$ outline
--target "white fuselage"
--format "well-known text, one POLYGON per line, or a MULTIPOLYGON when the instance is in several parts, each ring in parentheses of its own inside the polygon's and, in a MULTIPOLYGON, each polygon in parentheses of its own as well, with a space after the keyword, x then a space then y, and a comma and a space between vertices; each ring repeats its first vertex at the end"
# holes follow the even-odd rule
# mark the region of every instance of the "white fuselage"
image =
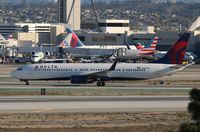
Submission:
MULTIPOLYGON (((84 45, 86 46, 75 47, 77 48, 81 48, 94 49, 114 49, 123 48, 127 48, 127 46, 125 45, 84 45)), ((134 46, 130 46, 131 49, 135 49, 137 48, 133 45, 134 46)))
POLYGON ((44 56, 45 57, 43 52, 38 52, 34 54, 31 58, 33 62, 38 62, 42 60, 43 58, 44 60, 44 56))
POLYGON ((144 57, 149 58, 154 58, 152 56, 154 55, 149 55, 145 54, 142 50, 132 49, 126 49, 124 52, 120 53, 118 53, 118 49, 114 54, 114 56, 118 59, 137 59, 146 58, 144 57))
MULTIPOLYGON (((12 76, 18 79, 23 80, 70 80, 71 76, 80 75, 86 76, 90 74, 108 70, 112 65, 112 63, 49 63, 45 64, 31 64, 20 67, 16 70, 11 73, 12 76)), ((106 75, 106 77, 114 79, 148 79, 162 76, 171 74, 178 71, 183 70, 184 67, 176 65, 166 64, 159 64, 139 63, 117 63, 115 69, 116 70, 109 71, 106 75)))

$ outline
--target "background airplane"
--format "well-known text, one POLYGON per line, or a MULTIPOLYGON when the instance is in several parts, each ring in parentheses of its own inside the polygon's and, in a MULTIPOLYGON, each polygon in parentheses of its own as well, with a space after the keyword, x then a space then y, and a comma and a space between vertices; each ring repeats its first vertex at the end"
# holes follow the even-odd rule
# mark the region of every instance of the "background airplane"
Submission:
POLYGON ((39 51, 41 52, 34 52, 33 50, 31 58, 32 62, 36 63, 40 61, 42 61, 42 58, 43 60, 45 56, 43 52, 39 51))
MULTIPOLYGON (((51 54, 49 51, 46 51, 45 54, 42 50, 42 47, 40 47, 40 51, 36 52, 37 51, 32 51, 31 56, 32 54, 31 58, 33 63, 34 62, 35 63, 45 61, 45 62, 52 61, 56 61, 56 59, 50 59, 48 60, 47 58, 49 58, 51 54), (46 56, 46 59, 45 58, 46 56)), ((65 48, 69 45, 68 44, 71 40, 71 34, 67 35, 63 41, 62 41, 58 47, 55 48, 62 47, 60 48, 65 48)), ((57 61, 61 61, 59 60, 61 59, 57 60, 57 61)))
POLYGON ((158 37, 159 36, 155 35, 154 39, 153 39, 148 43, 144 45, 143 45, 140 43, 138 43, 134 44, 138 50, 145 50, 143 51, 148 50, 154 50, 152 51, 156 50, 156 46, 158 42, 158 37))
MULTIPOLYGON (((148 49, 149 50, 143 49, 139 49, 139 50, 134 46, 125 45, 121 46, 119 45, 115 45, 117 46, 108 46, 107 50, 108 49, 112 49, 113 55, 114 58, 121 59, 137 59, 147 57, 151 57, 151 55, 155 53, 156 50, 148 49)), ((74 48, 89 49, 99 49, 106 50, 100 46, 95 45, 93 46, 85 46, 80 40, 77 36, 71 29, 67 28, 66 27, 67 36, 69 36, 71 37, 71 41, 65 42, 65 47, 74 48)))
POLYGON ((145 79, 149 79, 169 75, 182 70, 192 64, 186 65, 181 65, 184 57, 185 52, 187 47, 190 34, 185 32, 178 41, 174 44, 163 58, 155 61, 151 63, 119 63, 118 64, 116 60, 113 64, 111 63, 61 63, 39 64, 31 64, 20 67, 16 70, 11 73, 11 76, 27 83, 25 84, 29 86, 29 80, 69 80, 75 84, 82 84, 91 83, 97 80, 97 86, 105 86, 105 81, 110 80, 124 80, 145 79))
MULTIPOLYGON (((184 59, 182 60, 189 62, 191 62, 195 60, 195 56, 194 58, 195 55, 194 54, 190 52, 186 52, 184 56, 184 59)), ((157 51, 159 52, 155 53, 154 57, 156 58, 154 59, 160 59, 168 52, 166 51, 157 51)), ((196 58, 197 58, 197 57, 196 56, 196 58)))
MULTIPOLYGON (((135 44, 136 48, 142 50, 143 52, 148 51, 146 52, 151 51, 155 51, 153 55, 152 53, 152 59, 160 59, 168 52, 166 51, 160 51, 156 50, 156 48, 158 41, 158 36, 156 35, 153 40, 151 40, 148 44, 144 45, 144 46, 140 43, 135 44)), ((186 61, 190 62, 194 60, 195 59, 192 53, 186 51, 186 53, 184 57, 184 61, 186 61)))
POLYGON ((156 35, 153 40, 148 44, 145 46, 140 45, 142 44, 135 44, 136 49, 132 49, 127 42, 127 48, 125 49, 120 49, 122 48, 117 49, 114 55, 117 59, 129 59, 134 60, 144 58, 150 59, 154 59, 154 55, 157 51, 156 49, 156 45, 158 41, 158 37, 156 35))
MULTIPOLYGON (((69 28, 66 28, 67 36, 70 36, 71 37, 71 41, 68 43, 66 44, 68 44, 67 47, 72 48, 79 48, 94 49, 110 49, 114 50, 118 48, 126 48, 126 45, 108 45, 104 46, 100 45, 84 45, 80 40, 76 34, 69 28)), ((135 46, 131 46, 132 49, 135 49, 135 46)))

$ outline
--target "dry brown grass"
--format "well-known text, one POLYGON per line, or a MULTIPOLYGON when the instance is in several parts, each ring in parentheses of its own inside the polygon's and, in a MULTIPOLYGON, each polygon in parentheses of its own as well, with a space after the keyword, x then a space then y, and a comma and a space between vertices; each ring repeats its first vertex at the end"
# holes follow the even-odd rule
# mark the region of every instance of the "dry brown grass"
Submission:
POLYGON ((65 132, 67 131, 72 132, 95 132, 99 131, 104 132, 127 132, 131 131, 138 132, 162 132, 177 131, 181 123, 189 121, 190 117, 188 113, 184 112, 150 112, 142 113, 139 112, 135 113, 79 113, 75 114, 75 113, 68 114, 64 113, 50 114, 0 114, 0 132, 10 131, 17 132, 31 132, 35 131, 48 132, 56 132, 54 131, 65 132))

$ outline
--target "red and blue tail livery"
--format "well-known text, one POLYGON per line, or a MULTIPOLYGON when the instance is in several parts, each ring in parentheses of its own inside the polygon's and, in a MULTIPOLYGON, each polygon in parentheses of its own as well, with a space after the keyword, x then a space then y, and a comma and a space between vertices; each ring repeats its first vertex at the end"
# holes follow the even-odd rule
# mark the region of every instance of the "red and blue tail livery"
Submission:
POLYGON ((156 49, 156 47, 158 40, 158 36, 156 35, 153 40, 150 40, 152 41, 143 48, 149 48, 156 49))
POLYGON ((186 50, 187 48, 190 35, 189 33, 184 33, 179 39, 170 49, 163 58, 162 58, 158 60, 153 62, 153 63, 157 63, 172 64, 182 64, 186 50))
POLYGON ((66 31, 68 34, 72 34, 70 45, 71 48, 82 47, 80 46, 85 46, 79 39, 77 36, 71 29, 67 28, 66 27, 66 31))
POLYGON ((151 41, 143 46, 141 43, 138 43, 134 44, 137 49, 140 50, 144 49, 148 49, 151 50, 149 49, 154 50, 156 49, 156 47, 158 40, 158 36, 156 35, 151 41))

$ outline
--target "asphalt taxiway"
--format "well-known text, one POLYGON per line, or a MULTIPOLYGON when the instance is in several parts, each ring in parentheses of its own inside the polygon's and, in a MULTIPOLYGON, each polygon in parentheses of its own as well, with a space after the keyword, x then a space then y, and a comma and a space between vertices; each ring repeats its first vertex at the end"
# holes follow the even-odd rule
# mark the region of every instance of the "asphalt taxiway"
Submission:
POLYGON ((80 113, 89 112, 138 112, 161 111, 186 111, 187 105, 189 101, 188 96, 85 96, 83 97, 77 96, 70 97, 64 96, 18 96, 16 97, 0 97, 0 112, 3 113, 60 113, 58 112, 64 113, 68 112, 71 113, 82 112, 80 113))

